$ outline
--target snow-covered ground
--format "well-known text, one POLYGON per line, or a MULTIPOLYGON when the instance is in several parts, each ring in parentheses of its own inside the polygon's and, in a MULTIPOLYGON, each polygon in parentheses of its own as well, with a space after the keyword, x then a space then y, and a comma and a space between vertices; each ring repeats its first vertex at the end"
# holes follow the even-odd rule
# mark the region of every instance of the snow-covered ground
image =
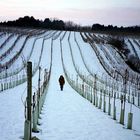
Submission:
MULTIPOLYGON (((40 121, 42 125, 38 126, 41 132, 37 133, 33 133, 33 136, 37 136, 40 140, 107 140, 140 140, 140 110, 138 107, 132 106, 133 119, 133 123, 132 130, 127 129, 127 114, 130 108, 130 104, 126 102, 125 126, 119 124, 120 108, 120 100, 117 99, 116 103, 117 111, 117 120, 115 121, 109 116, 101 110, 100 110, 87 100, 81 96, 69 85, 67 80, 64 86, 64 90, 60 91, 58 79, 61 74, 65 77, 61 59, 61 46, 65 66, 68 73, 74 77, 76 77, 78 74, 74 66, 75 62, 76 67, 84 74, 86 75, 90 74, 84 64, 83 58, 89 68, 93 73, 97 73, 100 75, 107 72, 103 68, 90 45, 84 42, 81 37, 79 32, 68 32, 52 31, 48 31, 42 35, 42 38, 39 38, 35 43, 33 52, 31 55, 30 59, 34 64, 38 63, 41 53, 42 47, 43 49, 41 58, 40 65, 42 69, 41 74, 41 83, 43 79, 44 68, 48 69, 50 68, 51 54, 51 44, 53 49, 52 58, 52 68, 50 80, 47 94, 44 106, 42 112, 40 121), (78 47, 75 41, 74 34, 81 50, 82 56, 81 55, 78 47), (65 35, 62 41, 62 46, 60 45, 60 39, 65 35), (68 43, 69 34, 70 35, 70 39, 68 43), (45 40, 43 45, 43 39, 45 40), (73 55, 74 62, 72 60, 73 55)), ((12 89, 6 90, 0 93, 0 134, 1 134, 0 139, 3 140, 16 140, 21 138, 24 134, 24 119, 25 121, 24 112, 24 103, 26 96, 26 87, 27 83, 26 82, 12 89)), ((33 44, 34 38, 28 40, 22 55, 27 58, 31 50, 33 44), (26 54, 27 50, 29 52, 26 54)), ((33 81, 33 93, 38 86, 38 77, 39 73, 37 69, 37 71, 32 79, 33 81)), ((79 78, 79 82, 83 82, 81 78, 79 78)), ((106 101, 108 105, 108 97, 106 97, 106 101)), ((22 62, 17 60, 17 63, 22 62)), ((16 66, 16 61, 13 65, 16 66)), ((114 99, 111 99, 112 104, 114 99)), ((20 47, 23 43, 21 45, 18 43, 20 47)), ((17 51, 19 48, 17 46, 17 51)))
MULTIPOLYGON (((14 43, 18 36, 13 36, 11 40, 6 44, 6 46, 2 48, 0 52, 0 57, 4 52, 5 54, 5 50, 6 52, 10 46, 11 48, 11 45, 14 43)), ((2 42, 2 39, 1 40, 2 42)))
POLYGON ((136 44, 137 43, 134 43, 138 41, 134 39, 130 39, 131 43, 133 44, 136 51, 138 55, 138 56, 140 60, 140 45, 136 44))
POLYGON ((5 40, 12 34, 7 34, 3 35, 0 39, 0 47, 5 41, 5 40))

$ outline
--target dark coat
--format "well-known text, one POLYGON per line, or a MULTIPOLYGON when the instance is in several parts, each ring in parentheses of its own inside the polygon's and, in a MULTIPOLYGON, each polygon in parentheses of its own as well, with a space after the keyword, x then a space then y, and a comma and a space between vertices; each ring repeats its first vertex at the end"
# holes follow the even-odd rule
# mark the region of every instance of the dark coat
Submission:
POLYGON ((60 85, 64 85, 65 84, 65 80, 63 76, 62 75, 59 77, 59 81, 60 85))

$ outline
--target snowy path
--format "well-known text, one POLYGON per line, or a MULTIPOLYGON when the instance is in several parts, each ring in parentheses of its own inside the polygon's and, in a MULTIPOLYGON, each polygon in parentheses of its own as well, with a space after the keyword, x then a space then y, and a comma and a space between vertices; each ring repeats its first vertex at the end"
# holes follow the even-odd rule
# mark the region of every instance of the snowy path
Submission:
POLYGON ((40 138, 40 140, 94 140, 137 140, 140 138, 136 136, 135 136, 132 130, 123 129, 123 127, 118 123, 116 123, 112 120, 105 114, 101 111, 95 108, 93 105, 83 98, 78 94, 69 86, 67 82, 66 83, 64 89, 64 91, 60 91, 58 81, 59 75, 64 73, 63 72, 61 61, 60 54, 59 40, 55 40, 53 46, 53 53, 52 72, 50 80, 50 83, 46 100, 45 104, 43 108, 42 115, 41 114, 42 119, 39 121, 43 124, 40 127, 41 131, 39 134, 35 134, 36 136, 40 138))

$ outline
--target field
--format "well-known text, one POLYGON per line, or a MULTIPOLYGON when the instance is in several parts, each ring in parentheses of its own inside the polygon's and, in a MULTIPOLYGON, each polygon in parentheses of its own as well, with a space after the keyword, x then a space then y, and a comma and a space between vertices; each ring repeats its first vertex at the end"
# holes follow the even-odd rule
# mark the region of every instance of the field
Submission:
POLYGON ((1 132, 0 139, 3 140, 14 140, 21 139, 24 135, 24 122, 28 119, 27 108, 27 62, 32 62, 32 115, 32 119, 31 123, 34 131, 39 131, 39 133, 32 132, 32 136, 36 136, 41 140, 103 140, 140 140, 140 85, 140 74, 130 67, 126 62, 129 57, 134 56, 140 60, 140 37, 130 36, 123 37, 125 44, 125 50, 130 50, 126 57, 125 52, 119 50, 107 42, 118 37, 106 34, 96 33, 65 31, 31 29, 9 28, 0 27, 0 75, 0 131, 1 132), (66 82, 64 86, 64 90, 60 91, 58 80, 60 75, 64 75, 66 82))

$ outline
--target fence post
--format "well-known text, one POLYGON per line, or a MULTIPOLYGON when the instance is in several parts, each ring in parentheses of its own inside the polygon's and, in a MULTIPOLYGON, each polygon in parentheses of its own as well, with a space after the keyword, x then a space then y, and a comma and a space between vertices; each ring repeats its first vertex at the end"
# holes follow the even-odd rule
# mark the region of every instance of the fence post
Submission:
POLYGON ((140 90, 138 88, 138 106, 140 106, 140 90))
POLYGON ((114 94, 114 104, 113 115, 113 119, 116 120, 116 108, 115 103, 116 95, 116 91, 114 94))
POLYGON ((133 93, 132 96, 132 104, 135 104, 135 98, 133 93))
POLYGON ((130 103, 130 95, 128 95, 128 103, 130 103))
POLYGON ((27 119, 30 123, 29 128, 30 126, 30 135, 29 133, 30 140, 31 140, 32 134, 31 135, 32 123, 32 115, 31 110, 32 110, 31 106, 32 102, 32 62, 28 62, 27 65, 27 119))
POLYGON ((133 117, 133 113, 129 112, 131 113, 128 113, 128 120, 127 127, 128 129, 132 129, 132 123, 133 117))
POLYGON ((100 96, 99 109, 101 109, 102 105, 102 89, 100 95, 100 96))
POLYGON ((4 90, 6 90, 6 83, 4 83, 4 90))
POLYGON ((124 103, 122 113, 122 124, 124 125, 125 111, 125 106, 126 100, 127 86, 127 81, 129 78, 129 73, 127 69, 125 71, 124 84, 124 96, 123 100, 124 98, 124 103))
POLYGON ((104 92, 104 102, 103 106, 104 104, 103 108, 103 112, 106 112, 106 107, 105 94, 105 90, 104 92))
POLYGON ((94 87, 94 99, 93 103, 95 106, 96 98, 96 91, 97 93, 96 88, 96 78, 97 78, 95 73, 94 87))
POLYGON ((1 83, 1 91, 3 91, 3 83, 1 83))
POLYGON ((110 90, 109 92, 109 97, 108 110, 108 115, 111 115, 111 109, 110 96, 110 90))
POLYGON ((96 107, 98 107, 98 95, 96 95, 96 107))
POLYGON ((119 96, 119 91, 117 94, 117 99, 121 98, 119 96))
POLYGON ((35 93, 34 92, 33 99, 33 125, 32 132, 38 133, 39 131, 37 128, 37 122, 38 116, 37 111, 37 107, 35 103, 36 101, 35 93))
POLYGON ((137 88, 138 90, 137 95, 138 97, 137 96, 138 100, 138 106, 140 106, 140 77, 138 75, 137 78, 137 88))
POLYGON ((115 75, 112 82, 112 96, 110 97, 113 97, 114 89, 115 89, 115 85, 114 81, 115 75))
POLYGON ((90 92, 90 101, 92 104, 92 87, 89 89, 91 89, 90 92))
MULTIPOLYGON (((40 81, 41 81, 40 77, 41 71, 41 67, 39 67, 39 72, 38 85, 38 91, 37 95, 38 93, 37 100, 38 112, 38 117, 39 119, 40 111, 40 81)), ((39 125, 39 122, 38 123, 39 125)))
POLYGON ((26 120, 25 119, 24 128, 24 140, 31 140, 30 137, 30 125, 31 125, 30 121, 26 120))
POLYGON ((123 124, 124 126, 124 115, 123 102, 123 95, 121 95, 121 107, 120 120, 120 124, 123 124))

